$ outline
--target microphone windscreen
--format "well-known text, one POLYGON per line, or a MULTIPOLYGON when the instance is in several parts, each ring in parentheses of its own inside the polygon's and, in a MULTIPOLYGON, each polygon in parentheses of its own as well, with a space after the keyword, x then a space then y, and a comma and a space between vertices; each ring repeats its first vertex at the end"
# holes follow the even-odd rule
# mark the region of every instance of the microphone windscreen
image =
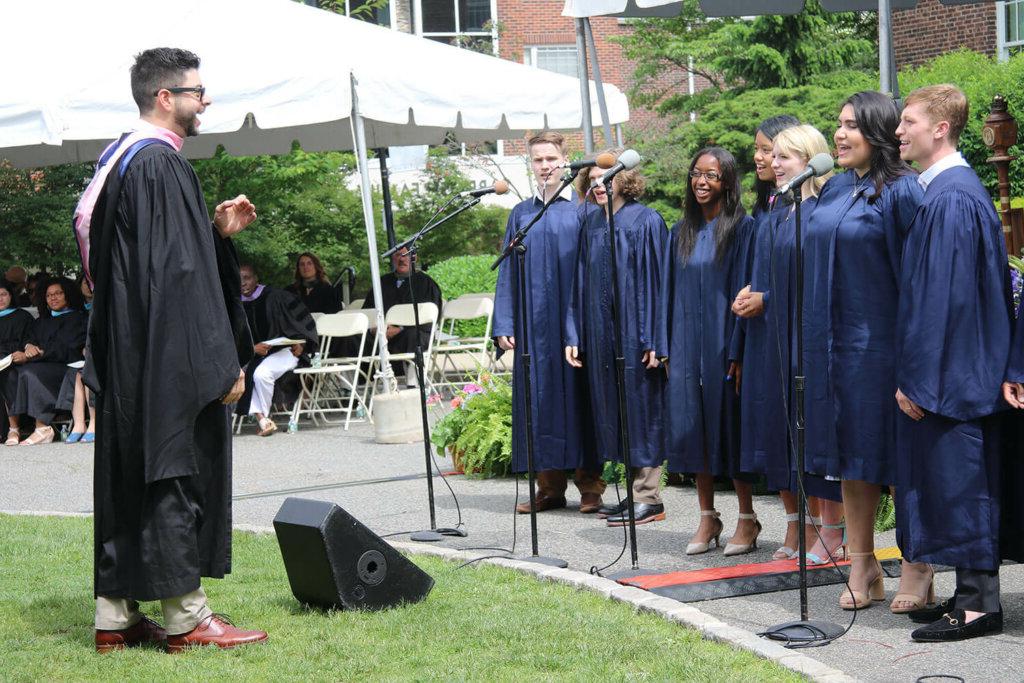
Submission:
POLYGON ((597 156, 595 160, 596 166, 602 169, 608 169, 615 165, 616 159, 614 154, 606 152, 597 156))
POLYGON ((495 194, 501 195, 506 194, 509 190, 509 185, 507 181, 503 180, 496 180, 493 185, 495 194))
POLYGON ((814 171, 814 176, 819 177, 833 170, 834 166, 834 161, 832 157, 829 153, 821 152, 810 159, 809 165, 814 171))
POLYGON ((620 154, 617 161, 622 164, 623 168, 627 170, 633 169, 641 163, 641 156, 634 149, 627 149, 620 154))

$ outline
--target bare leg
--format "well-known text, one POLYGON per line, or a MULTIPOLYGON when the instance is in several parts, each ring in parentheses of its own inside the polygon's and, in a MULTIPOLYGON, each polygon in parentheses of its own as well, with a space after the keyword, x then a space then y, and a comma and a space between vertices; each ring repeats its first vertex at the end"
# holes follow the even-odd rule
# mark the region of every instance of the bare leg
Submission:
MULTIPOLYGON (((738 519, 735 533, 728 543, 739 545, 749 545, 757 535, 758 531, 755 519, 738 519)), ((752 493, 752 484, 733 478, 733 483, 737 497, 740 514, 753 514, 752 493)))
MULTIPOLYGON (((915 563, 902 559, 901 564, 901 574, 896 598, 892 602, 890 606, 891 610, 902 611, 916 609, 934 601, 934 592, 932 586, 934 574, 934 570, 929 564, 921 562, 915 563), (914 601, 914 596, 920 599, 914 601)), ((894 487, 890 487, 890 495, 895 499, 896 493, 894 487)), ((978 617, 972 617, 969 612, 966 619, 968 623, 978 617)))
MULTIPOLYGON (((880 496, 880 489, 878 485, 856 480, 843 480, 841 484, 846 518, 849 549, 851 553, 872 553, 874 549, 874 519, 880 496)), ((851 559, 851 567, 849 585, 855 591, 865 594, 868 590, 868 585, 875 577, 878 563, 872 554, 858 556, 854 554, 851 559)))
MULTIPOLYGON (((825 499, 820 499, 822 526, 817 533, 809 532, 808 541, 811 546, 809 553, 827 563, 830 555, 838 559, 843 559, 843 554, 838 552, 844 541, 844 531, 841 525, 843 521, 844 509, 843 504, 825 499)), ((872 517, 872 533, 873 531, 873 515, 872 517)))
POLYGON ((83 386, 80 372, 76 374, 74 397, 72 411, 73 425, 72 432, 79 433, 84 433, 86 428, 85 419, 85 407, 87 403, 84 384, 83 386))
MULTIPOLYGON (((699 504, 701 511, 714 510, 714 478, 710 473, 699 473, 695 476, 699 504)), ((720 524, 716 517, 708 516, 701 516, 697 532, 691 540, 691 543, 707 543, 713 538, 720 524)))

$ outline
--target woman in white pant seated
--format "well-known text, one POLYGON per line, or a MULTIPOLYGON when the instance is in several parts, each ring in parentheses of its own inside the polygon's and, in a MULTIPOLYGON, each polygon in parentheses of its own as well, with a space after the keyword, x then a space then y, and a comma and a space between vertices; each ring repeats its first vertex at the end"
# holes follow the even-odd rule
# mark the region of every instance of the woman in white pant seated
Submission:
POLYGON ((268 436, 277 430, 276 424, 268 417, 274 393, 275 383, 285 374, 301 364, 308 365, 308 353, 315 349, 317 344, 316 325, 305 306, 298 297, 284 290, 260 284, 258 275, 252 265, 247 264, 240 266, 242 300, 254 342, 254 356, 246 368, 246 390, 235 411, 240 415, 254 415, 259 425, 259 436, 268 436), (276 343, 282 339, 300 343, 276 343))

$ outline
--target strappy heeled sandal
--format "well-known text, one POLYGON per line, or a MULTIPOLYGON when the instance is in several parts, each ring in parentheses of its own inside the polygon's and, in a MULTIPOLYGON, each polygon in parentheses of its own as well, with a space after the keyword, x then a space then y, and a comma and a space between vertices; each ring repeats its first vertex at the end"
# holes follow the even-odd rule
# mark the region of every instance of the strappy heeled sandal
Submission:
MULTIPOLYGON (((798 550, 786 546, 782 546, 773 553, 772 560, 781 560, 792 559, 797 558, 798 550)), ((799 513, 786 513, 785 520, 787 524, 799 522, 799 513)))
POLYGON ((924 608, 935 603, 934 578, 934 569, 930 567, 931 571, 931 575, 928 580, 928 587, 924 596, 911 593, 898 592, 894 597, 890 605, 890 611, 894 614, 904 614, 924 608), (908 606, 898 607, 896 605, 902 602, 910 603, 908 606))
POLYGON ((703 510, 699 512, 702 517, 706 516, 713 517, 713 522, 717 524, 717 529, 712 535, 707 542, 692 542, 688 544, 685 551, 687 555, 694 555, 706 553, 710 549, 711 541, 713 540, 716 548, 720 547, 720 536, 723 530, 724 526, 720 518, 720 513, 715 510, 703 510))
POLYGON ((727 543, 723 555, 726 556, 734 556, 749 553, 757 549, 757 539, 762 530, 762 524, 758 521, 756 513, 739 513, 738 518, 741 520, 753 520, 756 528, 755 533, 749 544, 739 544, 727 543))
POLYGON ((20 440, 20 434, 18 428, 9 428, 8 435, 4 445, 9 446, 15 446, 19 444, 20 440))
MULTIPOLYGON (((876 558, 875 565, 878 575, 868 583, 867 593, 849 588, 845 588, 839 599, 839 607, 848 611, 864 609, 869 607, 876 601, 884 600, 884 585, 883 581, 884 573, 876 558)), ((866 557, 874 557, 874 551, 867 552, 847 552, 849 558, 866 557)))
POLYGON ((277 425, 270 419, 266 417, 260 419, 259 424, 260 431, 258 433, 259 436, 264 437, 269 436, 277 431, 277 425))
POLYGON ((53 442, 55 437, 55 433, 52 427, 48 426, 36 428, 30 436, 19 444, 21 446, 26 446, 44 444, 53 442))
POLYGON ((848 559, 849 557, 847 546, 846 526, 844 521, 837 524, 821 524, 820 528, 837 530, 842 529, 843 533, 840 545, 829 552, 829 556, 822 558, 815 554, 808 552, 806 557, 808 565, 814 565, 818 566, 832 563, 833 558, 837 561, 848 559))

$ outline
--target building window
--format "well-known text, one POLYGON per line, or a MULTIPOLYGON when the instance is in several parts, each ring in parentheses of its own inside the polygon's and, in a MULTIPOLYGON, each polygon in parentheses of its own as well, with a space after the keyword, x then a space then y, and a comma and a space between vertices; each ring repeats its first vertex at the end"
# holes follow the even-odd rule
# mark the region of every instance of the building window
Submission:
POLYGON ((306 4, 316 6, 375 24, 386 27, 391 27, 391 15, 390 0, 381 7, 375 7, 375 0, 307 0, 306 4))
POLYGON ((545 45, 543 46, 528 46, 524 48, 524 63, 531 66, 576 78, 578 77, 577 51, 575 45, 545 45))
POLYGON ((1024 0, 1007 0, 997 3, 997 29, 998 55, 1001 60, 1006 60, 1011 55, 1024 51, 1024 0))
POLYGON ((495 53, 493 22, 495 0, 415 0, 417 34, 427 38, 489 54, 495 53))

